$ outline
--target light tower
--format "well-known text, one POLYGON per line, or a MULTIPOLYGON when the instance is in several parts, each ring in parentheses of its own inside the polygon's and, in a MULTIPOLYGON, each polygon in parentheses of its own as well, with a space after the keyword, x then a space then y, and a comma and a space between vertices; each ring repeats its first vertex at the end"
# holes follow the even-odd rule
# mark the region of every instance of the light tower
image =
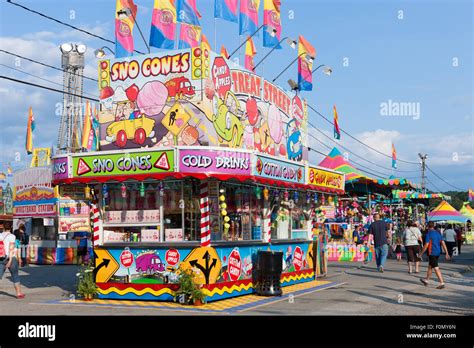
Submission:
POLYGON ((81 150, 81 138, 83 121, 82 108, 83 79, 84 59, 84 55, 86 51, 86 46, 81 44, 73 44, 65 43, 60 46, 60 50, 62 54, 62 69, 64 70, 63 79, 63 107, 58 136, 58 148, 59 152, 76 152, 81 150))

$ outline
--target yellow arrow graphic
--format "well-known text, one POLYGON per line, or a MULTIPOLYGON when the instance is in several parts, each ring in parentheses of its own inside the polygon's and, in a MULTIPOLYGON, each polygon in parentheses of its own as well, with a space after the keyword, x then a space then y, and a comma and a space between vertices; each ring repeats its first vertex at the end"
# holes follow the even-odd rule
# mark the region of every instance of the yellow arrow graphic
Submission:
POLYGON ((95 260, 95 267, 94 271, 96 283, 106 283, 115 273, 119 269, 119 265, 117 261, 113 257, 108 250, 99 248, 94 248, 94 252, 96 257, 95 260))

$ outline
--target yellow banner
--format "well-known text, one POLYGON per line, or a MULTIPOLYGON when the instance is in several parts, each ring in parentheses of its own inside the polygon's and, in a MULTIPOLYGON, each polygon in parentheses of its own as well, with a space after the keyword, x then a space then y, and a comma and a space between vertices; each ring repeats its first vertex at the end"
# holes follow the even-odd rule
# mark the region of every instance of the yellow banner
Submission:
POLYGON ((344 190, 345 181, 343 176, 345 175, 332 172, 319 168, 309 167, 308 175, 307 180, 307 184, 317 187, 332 188, 330 189, 344 190))

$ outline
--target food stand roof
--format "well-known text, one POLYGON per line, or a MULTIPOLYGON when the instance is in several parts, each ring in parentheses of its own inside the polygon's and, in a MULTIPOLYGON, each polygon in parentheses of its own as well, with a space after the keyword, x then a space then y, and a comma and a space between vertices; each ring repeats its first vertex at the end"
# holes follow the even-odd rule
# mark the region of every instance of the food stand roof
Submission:
POLYGON ((424 194, 420 192, 412 191, 397 190, 393 190, 392 193, 393 198, 398 199, 412 199, 410 200, 417 199, 429 199, 440 198, 444 200, 451 200, 451 196, 445 195, 441 193, 428 193, 424 194))
POLYGON ((474 221, 474 209, 470 207, 468 203, 464 203, 463 207, 460 209, 460 213, 465 216, 472 222, 474 221))
POLYGON ((363 184, 370 185, 374 188, 397 188, 408 187, 415 188, 418 186, 403 178, 399 178, 392 176, 386 179, 377 179, 370 177, 355 167, 347 160, 344 157, 340 150, 334 147, 331 151, 319 164, 319 166, 339 171, 345 173, 345 180, 346 184, 363 184))
POLYGON ((442 201, 434 210, 428 213, 428 221, 443 221, 459 223, 465 223, 468 219, 454 208, 446 201, 442 201))

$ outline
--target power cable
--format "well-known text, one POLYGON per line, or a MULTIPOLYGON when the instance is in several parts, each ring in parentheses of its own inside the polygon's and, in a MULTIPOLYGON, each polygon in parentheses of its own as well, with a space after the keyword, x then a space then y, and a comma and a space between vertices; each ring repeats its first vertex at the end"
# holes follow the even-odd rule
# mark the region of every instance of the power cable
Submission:
POLYGON ((457 190, 461 191, 465 191, 465 190, 455 186, 451 184, 437 174, 427 165, 426 164, 426 168, 439 179, 448 185, 456 189, 457 190))
MULTIPOLYGON (((388 169, 386 168, 378 165, 373 162, 369 161, 358 155, 342 145, 339 144, 334 140, 330 137, 326 135, 326 134, 309 123, 314 129, 330 140, 335 143, 343 149, 359 158, 360 158, 370 163, 379 166, 377 167, 381 167, 384 169, 388 169)), ((363 170, 369 173, 368 169, 369 170, 371 171, 370 174, 383 178, 390 176, 390 174, 384 173, 368 167, 357 162, 353 160, 350 161, 355 164, 356 164, 360 167, 367 168, 368 170, 363 170), (381 174, 381 176, 373 173, 373 172, 377 172, 377 173, 381 174)))
MULTIPOLYGON (((355 140, 359 143, 380 154, 386 157, 391 158, 393 157, 378 150, 363 142, 357 138, 353 136, 340 127, 339 128, 340 130, 351 138, 355 140)), ((323 115, 308 103, 307 106, 325 120, 329 123, 334 126, 334 123, 328 119, 328 118, 323 115)), ((398 158, 397 161, 403 162, 405 163, 414 164, 418 165, 420 163, 409 161, 403 160, 398 158)))
MULTIPOLYGON (((0 63, 0 66, 2 66, 9 69, 25 74, 53 84, 63 87, 63 85, 59 83, 55 82, 51 80, 47 79, 41 77, 16 68, 3 64, 0 63)), ((89 95, 93 97, 97 97, 98 99, 98 96, 91 94, 87 92, 83 92, 83 94, 85 94, 89 95)))
POLYGON ((436 191, 431 191, 433 192, 437 192, 441 193, 442 191, 427 178, 426 179, 432 186, 433 188, 434 186, 435 190, 438 190, 436 191))
MULTIPOLYGON (((109 43, 115 44, 115 41, 110 40, 96 34, 94 34, 88 31, 74 26, 57 19, 35 10, 29 8, 25 6, 18 3, 16 3, 10 0, 7 0, 7 3, 17 6, 27 11, 31 12, 40 16, 58 23, 91 36, 102 40, 109 43)), ((144 53, 137 50, 133 51, 136 52, 140 54, 144 54, 144 53)))
POLYGON ((24 81, 1 75, 0 74, 0 79, 4 79, 22 84, 44 89, 56 92, 63 94, 66 94, 79 97, 93 101, 97 102, 101 102, 97 99, 76 94, 68 92, 41 85, 36 84, 29 82, 24 81))
MULTIPOLYGON (((60 68, 41 62, 18 54, 1 49, 0 48, 0 52, 14 56, 43 66, 57 70, 62 72, 66 72, 66 71, 60 68)), ((82 75, 83 78, 88 79, 93 81, 98 82, 98 80, 87 76, 82 75)), ((76 75, 80 75, 78 74, 73 74, 76 75)))
MULTIPOLYGON (((390 174, 384 173, 365 166, 360 163, 353 160, 350 161, 355 164, 356 164, 358 168, 360 167, 365 168, 362 170, 370 174, 378 177, 384 179, 390 176, 390 174)), ((318 139, 313 135, 310 133, 308 133, 308 135, 317 141, 330 150, 332 148, 318 139)), ((324 154, 324 156, 327 156, 327 154, 324 154)), ((315 130, 319 131, 318 129, 315 130)))

